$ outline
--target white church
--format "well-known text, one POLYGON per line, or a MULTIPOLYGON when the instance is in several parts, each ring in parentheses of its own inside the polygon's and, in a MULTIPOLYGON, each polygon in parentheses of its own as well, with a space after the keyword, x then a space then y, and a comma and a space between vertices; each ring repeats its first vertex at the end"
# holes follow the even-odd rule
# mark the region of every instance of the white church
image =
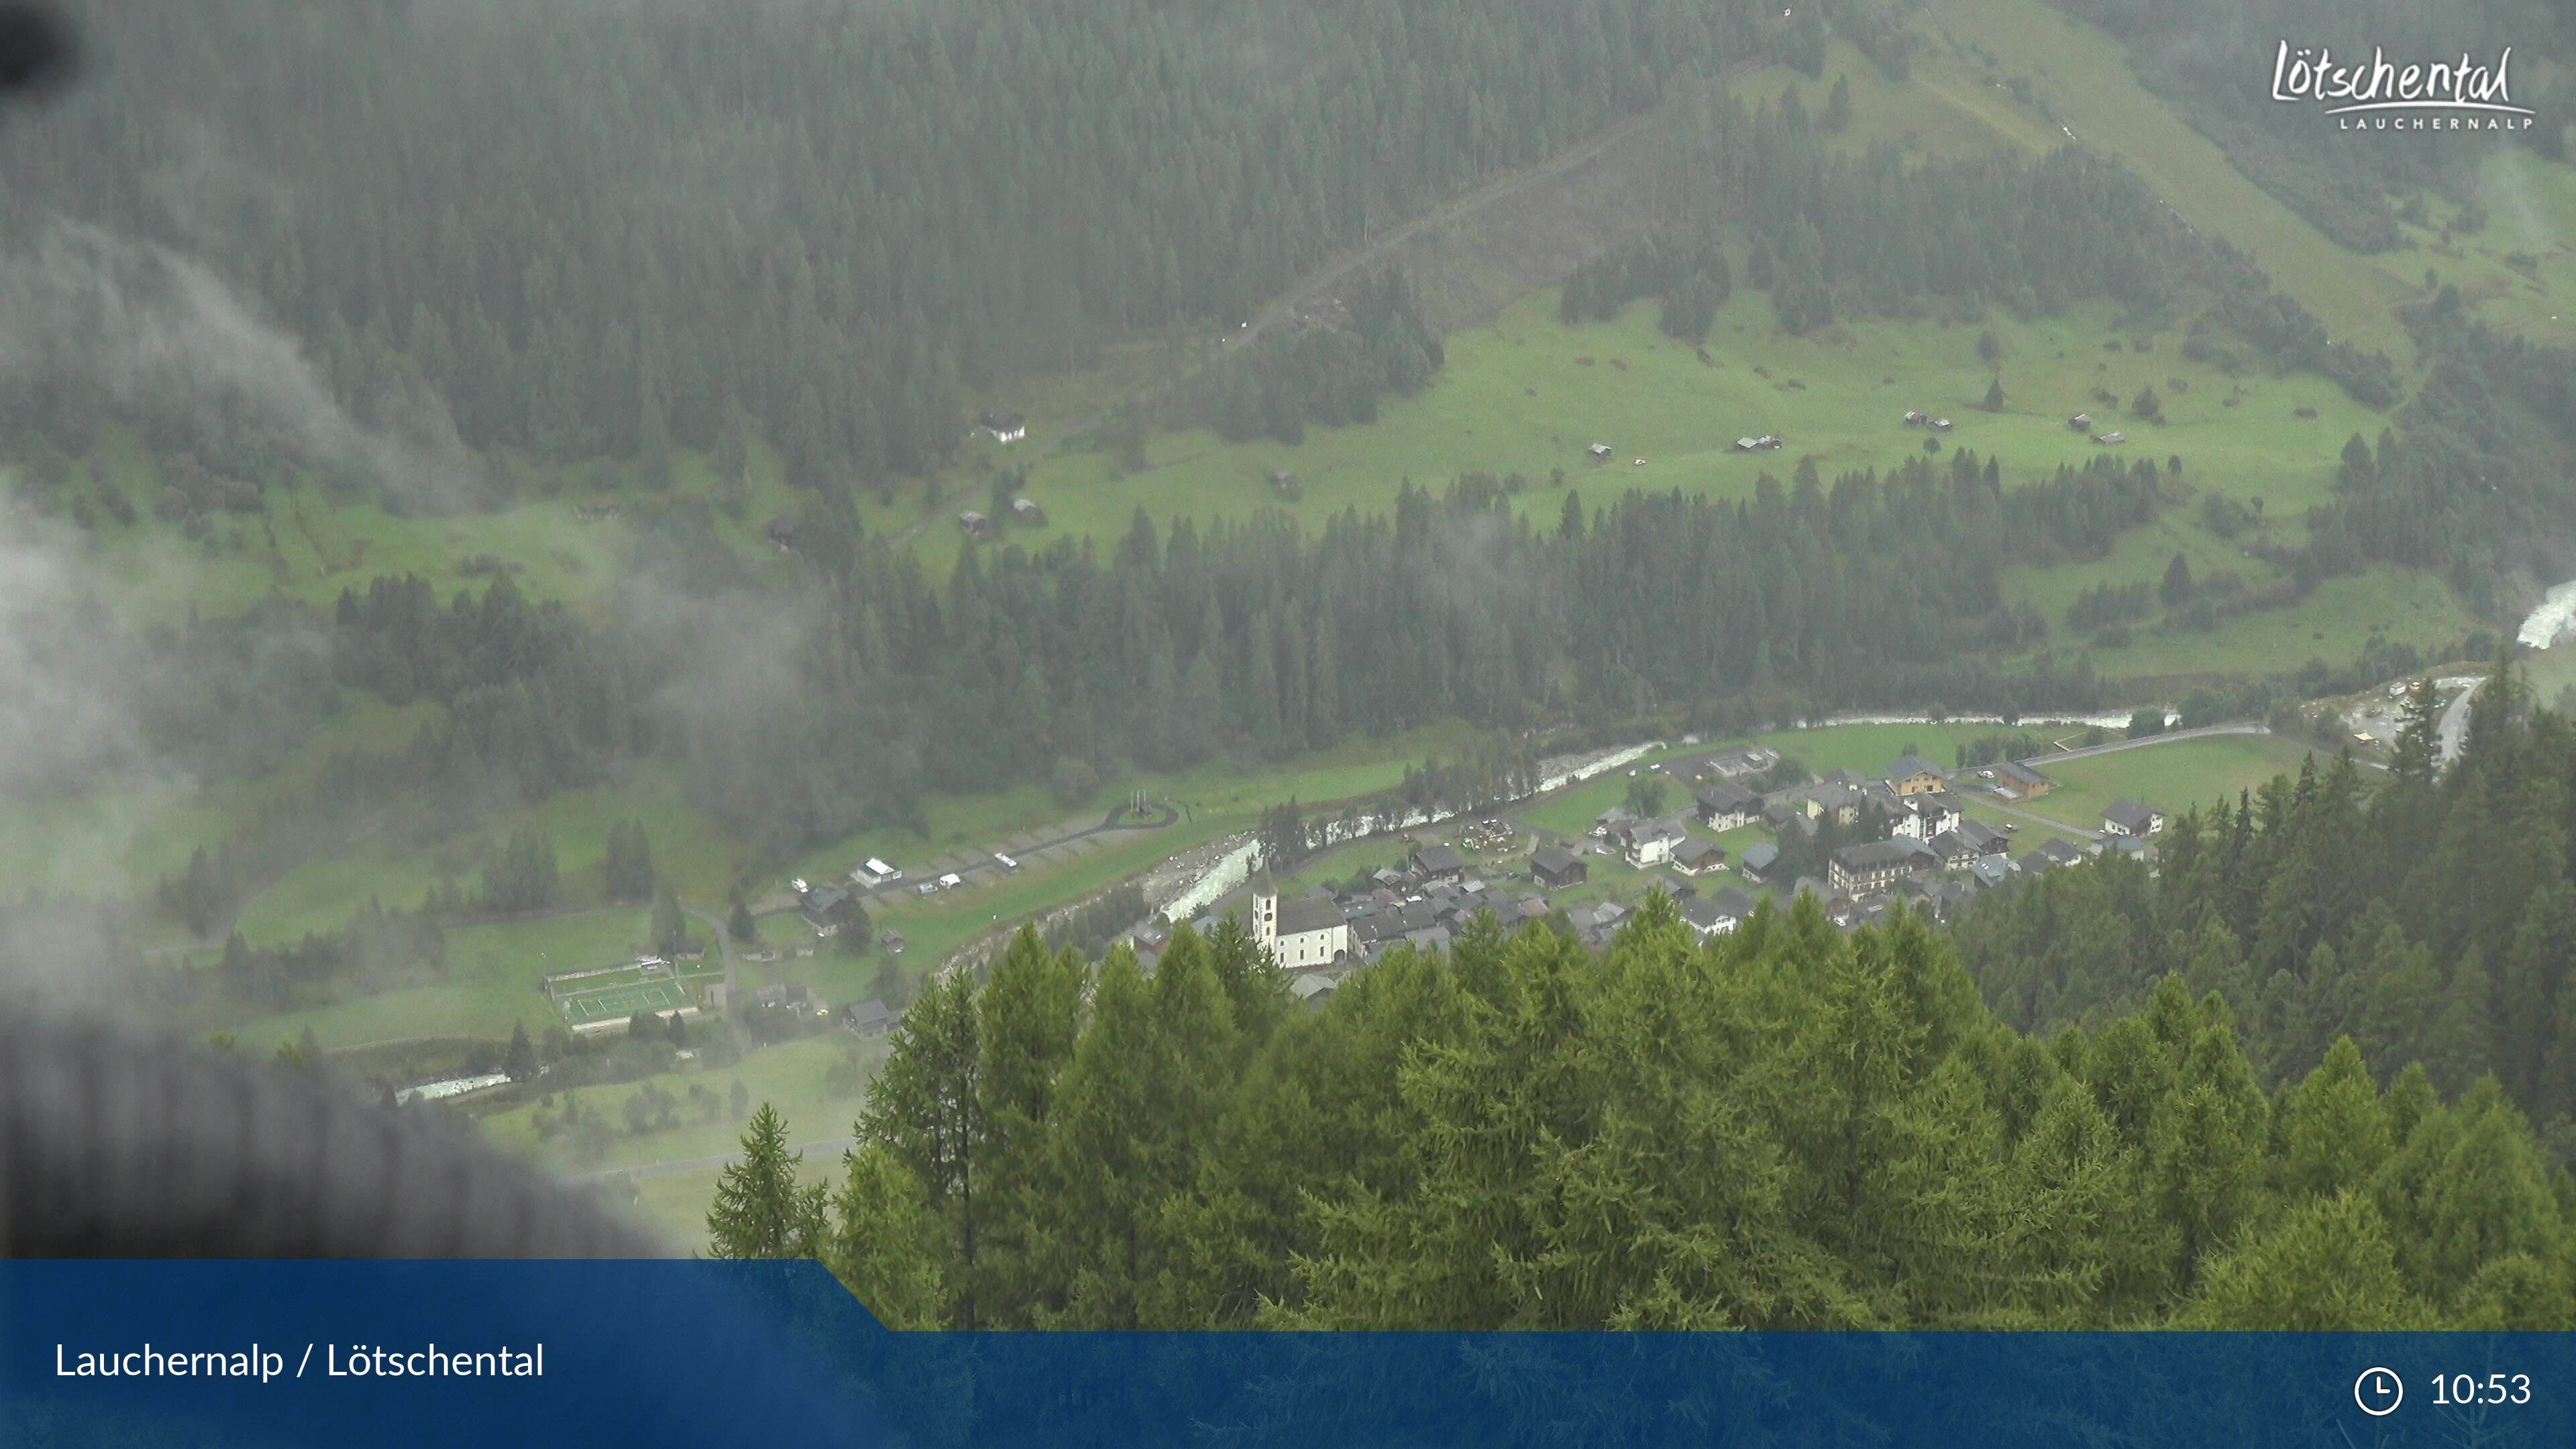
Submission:
POLYGON ((1349 956, 1350 928, 1338 905, 1328 899, 1304 898, 1282 904, 1268 871, 1257 870, 1250 883, 1251 919, 1249 923, 1255 942, 1270 952, 1275 964, 1284 971, 1294 972, 1342 963, 1349 956))

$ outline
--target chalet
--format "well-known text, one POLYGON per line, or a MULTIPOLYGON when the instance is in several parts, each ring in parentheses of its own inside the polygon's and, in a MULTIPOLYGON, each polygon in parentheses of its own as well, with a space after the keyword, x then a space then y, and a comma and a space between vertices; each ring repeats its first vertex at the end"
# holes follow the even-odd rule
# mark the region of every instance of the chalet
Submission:
POLYGON ((1592 833, 1597 838, 1606 838, 1637 822, 1639 817, 1633 812, 1622 806, 1603 811, 1597 818, 1592 833))
POLYGON ((1952 421, 1945 416, 1932 419, 1929 424, 1930 428, 1935 431, 1946 432, 1952 430, 1952 421))
POLYGON ((1748 880, 1758 883, 1765 881, 1776 867, 1780 852, 1776 844, 1765 842, 1748 847, 1739 861, 1739 871, 1748 880))
POLYGON ((2163 812, 2131 799, 2121 798, 2105 808, 2102 828, 2105 835, 2143 838, 2161 832, 2167 821, 2163 812))
POLYGON ((969 538, 981 537, 989 531, 990 521, 986 514, 973 510, 966 510, 957 515, 957 524, 962 534, 969 538))
POLYGON ((2080 432, 2090 432, 2094 421, 2088 413, 2079 413, 2068 419, 2068 425, 2070 429, 2080 432))
POLYGON ((1754 792, 1731 781, 1722 780, 1694 791, 1699 819, 1709 829, 1722 832, 1752 824, 1761 817, 1762 798, 1754 792))
POLYGON ((1942 790, 1944 781, 1943 775, 1937 766, 1917 755, 1906 754, 1889 765, 1885 779, 1899 796, 1909 796, 1942 790))
POLYGON ((804 898, 800 912, 801 917, 817 936, 826 938, 836 935, 840 929, 839 908, 850 899, 849 893, 836 887, 826 887, 808 892, 804 898))
POLYGON ((1784 440, 1776 434, 1766 433, 1755 439, 1756 447, 1765 450, 1779 450, 1783 445, 1784 440))
POLYGON ((1837 824, 1846 825, 1856 824, 1867 798, 1858 784, 1830 780, 1811 787, 1804 793, 1811 805, 1810 818, 1831 817, 1837 824))
POLYGON ((1828 881, 1831 889, 1846 896, 1885 887, 1932 864, 1938 858, 1923 843, 1905 840, 1890 840, 1847 846, 1834 851, 1830 859, 1828 881))
POLYGON ((905 951, 908 941, 900 931, 889 928, 880 933, 880 945, 890 955, 900 955, 905 951))
POLYGON ((1754 908, 1754 901, 1743 892, 1732 889, 1721 889, 1703 897, 1696 896, 1682 904, 1681 913, 1684 919, 1701 938, 1730 933, 1750 917, 1754 908))
POLYGON ((2006 794, 2015 799, 2035 799, 2050 793, 2054 788, 2054 782, 2025 765, 2007 761, 1997 766, 1993 774, 2000 794, 2006 794))
POLYGON ((2092 441, 2097 444, 2107 446, 2118 445, 2125 442, 2125 433, 2118 431, 2111 431, 2094 435, 2092 441))
POLYGON ((1982 852, 1958 831, 1950 830, 1933 837, 1927 843, 1944 868, 1951 869, 1962 868, 1979 858, 1982 852))
POLYGON ((2025 858, 2026 868, 2032 858, 2043 859, 2056 866, 2074 865, 2083 861, 2088 853, 2084 848, 2064 839, 2050 839, 2025 858))
POLYGON ((2155 849, 2151 843, 2142 837, 2127 835, 2114 835, 2107 841, 2108 853, 2143 861, 2152 861, 2155 857, 2155 849))
POLYGON ((1929 421, 1927 415, 1919 411, 1909 410, 1903 414, 1903 424, 1908 427, 1918 427, 1925 426, 1929 421))
POLYGON ((1009 444, 1025 439, 1027 430, 1024 419, 1014 411, 992 410, 983 413, 978 420, 978 428, 998 444, 1009 444))
POLYGON ((1455 882, 1464 875, 1464 862, 1456 850, 1448 845, 1433 845, 1416 849, 1408 856, 1408 865, 1413 874, 1423 882, 1455 882))
POLYGON ((1962 814, 1955 802, 1944 793, 1903 797, 1897 809, 1891 813, 1891 833, 1894 837, 1926 841, 1956 828, 1962 814))
POLYGON ((1705 841, 1686 837, 1672 847, 1670 858, 1672 867, 1682 874, 1696 876, 1713 872, 1722 867, 1726 857, 1725 849, 1705 841))
POLYGON ((1749 436, 1740 436, 1734 443, 1735 450, 1739 452, 1749 452, 1757 450, 1761 445, 1757 439, 1749 436))
POLYGON ((1968 864, 1966 868, 1970 882, 1980 890, 1990 890, 2005 884, 2016 869, 2003 855, 1996 854, 1982 856, 1968 864))
POLYGON ((1674 850, 1685 837, 1679 827, 1668 822, 1650 821, 1630 826, 1622 833, 1620 841, 1624 855, 1630 865, 1642 869, 1664 864, 1672 860, 1674 850))
POLYGON ((1597 463, 1609 461, 1614 455, 1614 451, 1609 444, 1602 443, 1595 443, 1586 448, 1587 456, 1597 463))
POLYGON ((893 1030, 898 1018, 881 999, 872 998, 846 1007, 841 1011, 842 1027, 853 1035, 866 1039, 884 1037, 893 1030))
POLYGON ((1996 858, 2005 855, 2010 840, 2003 832, 1982 822, 1962 817, 1951 826, 1951 830, 1972 846, 1980 858, 1996 858))
POLYGON ((1026 525, 1040 526, 1046 523, 1046 516, 1042 508, 1027 497, 1014 498, 1010 506, 1013 520, 1026 525))
POLYGON ((1319 1008, 1329 1001, 1336 990, 1336 984, 1332 979, 1317 973, 1305 973, 1296 977, 1290 984, 1291 993, 1309 1007, 1319 1008))
POLYGON ((1588 881, 1588 865, 1580 858, 1559 846, 1543 846, 1530 856, 1531 878, 1537 883, 1550 889, 1561 889, 1588 881))

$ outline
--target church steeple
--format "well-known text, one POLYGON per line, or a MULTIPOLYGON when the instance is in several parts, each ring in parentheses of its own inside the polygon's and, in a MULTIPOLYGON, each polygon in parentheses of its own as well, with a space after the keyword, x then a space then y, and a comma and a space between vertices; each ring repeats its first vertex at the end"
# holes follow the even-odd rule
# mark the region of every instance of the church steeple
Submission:
POLYGON ((1278 891, 1270 873, 1265 865, 1255 869, 1249 881, 1251 916, 1250 927, 1256 942, 1266 948, 1275 947, 1278 931, 1278 891))

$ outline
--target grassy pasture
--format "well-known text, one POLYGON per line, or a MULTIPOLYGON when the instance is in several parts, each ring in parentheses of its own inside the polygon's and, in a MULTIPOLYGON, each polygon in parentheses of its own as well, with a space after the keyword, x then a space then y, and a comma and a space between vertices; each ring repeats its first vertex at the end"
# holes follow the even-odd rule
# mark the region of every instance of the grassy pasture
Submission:
POLYGON ((2100 830, 2102 809, 2119 797, 2133 798, 2177 816, 2194 807, 2206 807, 2223 798, 2232 801, 2241 790, 2256 788, 2280 773, 2295 773, 2312 750, 2287 740, 2265 736, 2216 736, 2177 742, 2040 766, 2058 788, 2043 797, 2020 804, 2019 808, 2087 830, 2100 830))

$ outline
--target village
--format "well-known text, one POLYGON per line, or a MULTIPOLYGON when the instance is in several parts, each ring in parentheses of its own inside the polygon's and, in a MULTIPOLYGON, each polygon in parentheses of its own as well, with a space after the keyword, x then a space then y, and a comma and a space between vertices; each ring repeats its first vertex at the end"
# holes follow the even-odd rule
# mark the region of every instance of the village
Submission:
MULTIPOLYGON (((1443 950, 1483 911, 1507 929, 1549 922, 1596 949, 1605 947, 1650 893, 1661 889, 1703 941, 1738 929, 1767 897, 1782 905, 1812 894, 1836 926, 1849 930, 1880 923, 1901 907, 1944 919, 1990 891, 2109 852, 2151 863, 2167 813, 2125 797, 2109 804, 2093 832, 2054 826, 2043 843, 2016 850, 2017 822, 1989 825, 1966 814, 1970 798, 2003 807, 2045 796, 2055 787, 2046 775, 2022 762, 1950 771, 1910 753, 1873 778, 1845 768, 1805 783, 1768 788, 1784 761, 1772 748, 1745 744, 1630 769, 1628 797, 1648 807, 1613 806, 1578 833, 1496 815, 1403 833, 1402 859, 1370 870, 1351 866, 1383 852, 1384 842, 1354 846, 1284 878, 1265 868, 1188 923, 1203 935, 1233 916, 1268 950, 1300 999, 1313 1006, 1329 998, 1346 976, 1397 946, 1443 950)), ((1156 921, 1127 937, 1149 967, 1176 927, 1156 921)))

